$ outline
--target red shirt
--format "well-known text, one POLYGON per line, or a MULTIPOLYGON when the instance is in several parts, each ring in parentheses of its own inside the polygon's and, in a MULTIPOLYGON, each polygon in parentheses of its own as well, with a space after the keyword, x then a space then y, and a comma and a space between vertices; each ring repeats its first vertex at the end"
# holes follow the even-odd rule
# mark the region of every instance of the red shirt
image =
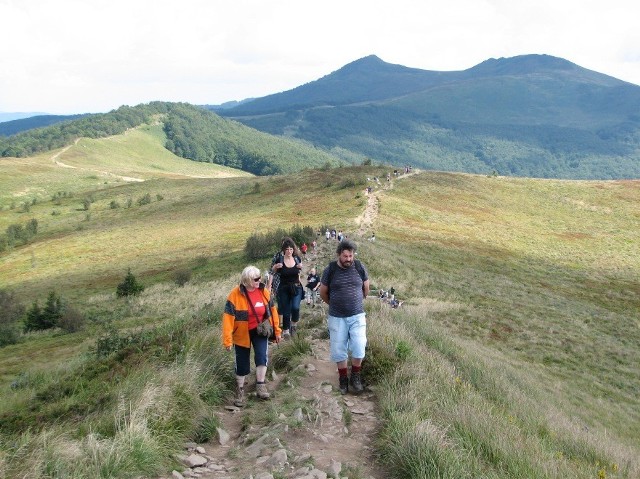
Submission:
POLYGON ((261 321, 266 312, 266 308, 265 299, 260 289, 257 288, 250 292, 247 290, 248 297, 250 301, 253 305, 253 309, 249 305, 248 314, 248 328, 249 330, 257 328, 259 318, 261 321), (255 315, 254 312, 254 308, 255 310, 255 315))

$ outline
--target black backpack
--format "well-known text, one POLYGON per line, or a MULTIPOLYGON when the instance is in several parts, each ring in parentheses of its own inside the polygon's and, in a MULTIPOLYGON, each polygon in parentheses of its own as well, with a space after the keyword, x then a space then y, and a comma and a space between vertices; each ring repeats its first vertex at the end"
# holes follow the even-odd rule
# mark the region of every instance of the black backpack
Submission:
MULTIPOLYGON (((327 282, 326 286, 330 286, 332 276, 337 267, 338 269, 337 261, 332 261, 328 266, 329 270, 327 278, 327 282)), ((359 260, 355 259, 354 262, 355 267, 361 278, 364 283, 365 280, 365 273, 364 268, 359 260)))

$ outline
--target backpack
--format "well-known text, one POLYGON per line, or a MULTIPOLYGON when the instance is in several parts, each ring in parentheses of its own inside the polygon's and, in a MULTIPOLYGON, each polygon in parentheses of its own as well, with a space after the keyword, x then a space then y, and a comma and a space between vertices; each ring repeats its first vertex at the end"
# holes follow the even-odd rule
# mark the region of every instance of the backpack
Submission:
MULTIPOLYGON (((327 280, 327 286, 329 287, 333 273, 337 267, 337 261, 332 261, 328 266, 329 270, 327 280)), ((360 261, 356 259, 354 261, 355 267, 361 278, 364 283, 365 280, 365 272, 363 267, 360 261)))

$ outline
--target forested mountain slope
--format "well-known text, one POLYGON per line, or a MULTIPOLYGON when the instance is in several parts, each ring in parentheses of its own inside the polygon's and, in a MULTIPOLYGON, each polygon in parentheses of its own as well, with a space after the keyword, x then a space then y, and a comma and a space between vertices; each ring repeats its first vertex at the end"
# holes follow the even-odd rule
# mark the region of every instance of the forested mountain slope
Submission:
POLYGON ((289 139, 284 139, 260 132, 236 122, 222 118, 214 113, 189 104, 154 102, 133 107, 124 106, 107 114, 86 115, 77 120, 61 122, 47 127, 30 130, 5 138, 0 138, 0 157, 24 157, 69 145, 78 138, 100 138, 119 134, 145 123, 161 122, 166 136, 166 148, 178 156, 196 161, 214 163, 239 169, 258 175, 276 174, 329 164, 336 165, 341 161, 331 154, 289 139))
POLYGON ((411 164, 431 169, 526 176, 566 178, 640 178, 640 87, 578 66, 566 60, 545 55, 526 55, 518 57, 488 60, 470 69, 454 72, 434 72, 387 64, 375 56, 366 57, 320 79, 289 91, 245 102, 234 108, 225 109, 219 113, 273 134, 299 138, 346 157, 344 152, 398 165, 411 164))

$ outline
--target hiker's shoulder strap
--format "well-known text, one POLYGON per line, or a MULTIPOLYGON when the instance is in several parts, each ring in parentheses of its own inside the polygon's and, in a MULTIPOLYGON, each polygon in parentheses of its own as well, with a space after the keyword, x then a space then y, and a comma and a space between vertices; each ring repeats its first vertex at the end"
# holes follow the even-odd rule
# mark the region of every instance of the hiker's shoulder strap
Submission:
POLYGON ((359 260, 356 259, 354 262, 356 269, 358 272, 363 282, 365 281, 365 272, 364 268, 359 260))

